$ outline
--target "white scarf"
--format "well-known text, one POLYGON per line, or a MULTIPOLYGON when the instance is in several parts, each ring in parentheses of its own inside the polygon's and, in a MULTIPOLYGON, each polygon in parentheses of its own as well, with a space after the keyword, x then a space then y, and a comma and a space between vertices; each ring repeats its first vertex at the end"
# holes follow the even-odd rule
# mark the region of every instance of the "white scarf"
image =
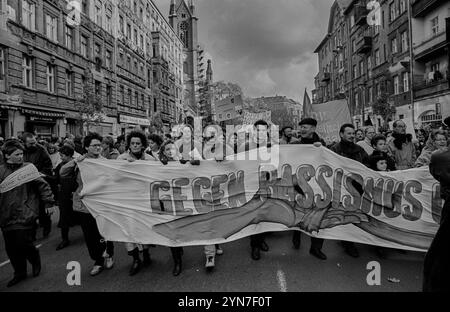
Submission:
POLYGON ((43 176, 43 175, 39 173, 36 167, 32 164, 27 164, 26 166, 22 167, 6 177, 4 181, 0 185, 0 193, 5 193, 15 188, 24 184, 32 181, 43 176))

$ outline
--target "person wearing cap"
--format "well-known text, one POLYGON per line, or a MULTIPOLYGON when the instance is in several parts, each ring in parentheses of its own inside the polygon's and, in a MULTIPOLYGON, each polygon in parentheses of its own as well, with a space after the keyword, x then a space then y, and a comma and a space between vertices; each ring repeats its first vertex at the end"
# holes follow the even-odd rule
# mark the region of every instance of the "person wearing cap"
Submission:
POLYGON ((294 144, 292 143, 299 141, 293 136, 292 127, 290 126, 286 126, 282 128, 280 132, 280 139, 279 143, 280 145, 285 144, 294 144))
MULTIPOLYGON (((316 128, 318 123, 316 119, 310 118, 304 118, 299 122, 300 130, 300 137, 295 141, 291 142, 291 144, 310 144, 321 145, 325 146, 324 140, 320 138, 316 132, 316 128)), ((327 258, 325 254, 321 251, 323 244, 324 240, 320 238, 312 237, 311 238, 310 254, 322 260, 326 260, 327 258)), ((293 244, 295 249, 299 249, 301 240, 301 231, 294 231, 292 239, 293 244)))
MULTIPOLYGON (((435 236, 425 257, 423 273, 423 292, 450 292, 450 286, 448 282, 450 278, 450 268, 449 264, 450 260, 450 175, 450 150, 433 153, 431 157, 429 168, 431 174, 441 185, 441 198, 445 201, 441 212, 439 228, 435 236)), ((450 127, 450 116, 444 120, 443 127, 450 127)))

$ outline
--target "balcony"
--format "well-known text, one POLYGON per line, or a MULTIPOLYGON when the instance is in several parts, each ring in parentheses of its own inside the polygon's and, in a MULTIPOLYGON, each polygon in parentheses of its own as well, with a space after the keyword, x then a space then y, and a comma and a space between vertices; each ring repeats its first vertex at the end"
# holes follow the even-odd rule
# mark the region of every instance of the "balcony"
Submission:
POLYGON ((359 54, 365 54, 371 51, 372 49, 372 37, 368 36, 364 36, 357 42, 356 47, 356 52, 359 54))
POLYGON ((358 4, 356 5, 355 6, 355 14, 354 16, 356 25, 363 25, 367 24, 367 16, 369 12, 369 11, 364 4, 358 4))
POLYGON ((450 90, 449 78, 443 77, 442 79, 434 80, 423 80, 419 82, 414 84, 414 90, 415 98, 420 98, 432 95, 441 93, 442 92, 450 90))
POLYGON ((415 60, 419 62, 425 62, 431 59, 437 54, 441 53, 445 53, 445 49, 448 44, 446 36, 446 31, 444 30, 439 33, 426 39, 414 47, 415 60))
POLYGON ((322 81, 324 82, 332 80, 331 79, 331 74, 328 72, 324 72, 321 80, 322 81))
POLYGON ((414 18, 420 17, 424 17, 427 14, 432 10, 442 3, 442 1, 440 0, 416 0, 412 5, 412 14, 414 18))

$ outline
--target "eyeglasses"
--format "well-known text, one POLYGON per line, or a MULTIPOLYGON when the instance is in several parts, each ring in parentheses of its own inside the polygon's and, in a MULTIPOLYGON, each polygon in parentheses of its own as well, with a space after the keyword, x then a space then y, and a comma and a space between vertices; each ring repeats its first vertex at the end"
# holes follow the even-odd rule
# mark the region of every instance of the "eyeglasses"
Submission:
POLYGON ((90 145, 89 147, 93 147, 97 148, 101 147, 101 144, 92 144, 94 145, 90 145))

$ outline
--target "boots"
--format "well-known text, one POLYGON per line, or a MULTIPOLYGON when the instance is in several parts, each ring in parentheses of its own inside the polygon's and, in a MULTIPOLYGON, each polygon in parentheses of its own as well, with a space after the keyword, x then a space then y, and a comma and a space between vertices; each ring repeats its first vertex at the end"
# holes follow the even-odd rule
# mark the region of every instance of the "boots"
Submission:
POLYGON ((172 272, 174 276, 178 276, 181 273, 182 269, 182 257, 183 251, 181 247, 171 247, 172 257, 173 255, 174 265, 173 272, 172 272))
POLYGON ((28 259, 32 266, 32 276, 35 277, 39 276, 39 275, 41 271, 41 260, 39 250, 36 249, 32 256, 31 255, 28 259))
POLYGON ((133 257, 133 262, 129 272, 130 277, 131 276, 133 276, 139 272, 141 268, 142 262, 140 258, 139 257, 139 250, 140 249, 136 248, 129 252, 129 255, 133 257))
POLYGON ((151 263, 151 257, 150 259, 149 249, 143 249, 143 265, 145 266, 149 266, 151 263))

